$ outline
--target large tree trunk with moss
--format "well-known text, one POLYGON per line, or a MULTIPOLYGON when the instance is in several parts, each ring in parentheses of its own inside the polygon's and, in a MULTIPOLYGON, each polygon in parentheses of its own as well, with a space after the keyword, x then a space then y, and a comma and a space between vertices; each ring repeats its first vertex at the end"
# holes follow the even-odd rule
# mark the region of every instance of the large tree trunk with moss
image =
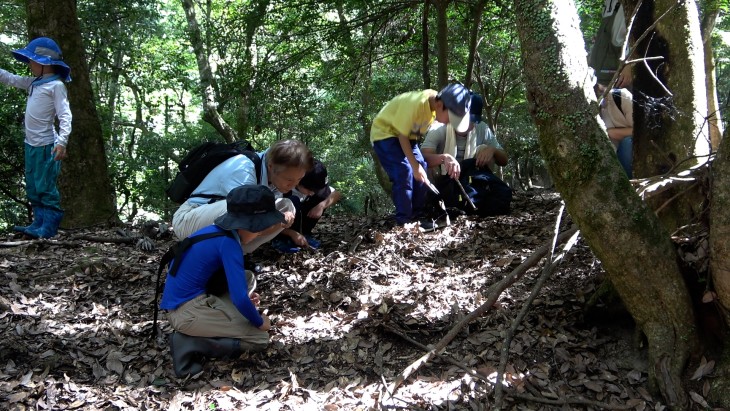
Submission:
POLYGON ((701 25, 705 64, 706 90, 708 109, 708 121, 711 146, 713 151, 717 151, 723 132, 719 102, 718 100, 715 59, 712 44, 712 33, 719 15, 721 6, 718 0, 705 1, 704 12, 702 16, 701 25))
POLYGON ((666 402, 675 408, 681 408, 689 403, 681 383, 681 376, 690 352, 696 341, 691 301, 677 265, 675 251, 668 234, 654 214, 636 194, 621 169, 605 132, 597 120, 598 109, 592 89, 575 4, 566 0, 519 0, 515 2, 529 107, 539 132, 540 147, 552 178, 566 203, 567 208, 596 256, 601 260, 609 278, 637 324, 647 337, 650 363, 649 379, 661 392, 666 402))
POLYGON ((73 117, 72 130, 68 145, 68 157, 62 162, 62 171, 59 184, 65 215, 61 225, 65 227, 80 227, 118 221, 114 192, 109 175, 101 125, 95 105, 96 100, 90 82, 85 53, 76 11, 76 2, 72 0, 49 1, 45 0, 28 0, 26 4, 29 37, 48 36, 57 41, 62 50, 65 61, 71 68, 72 82, 67 84, 69 101, 73 117))
MULTIPOLYGON (((709 130, 707 126, 707 108, 704 57, 697 6, 694 1, 659 0, 641 2, 631 32, 631 40, 635 45, 635 55, 648 59, 637 64, 634 69, 634 176, 638 178, 649 177, 686 169, 708 160, 710 145, 709 130)), ((660 218, 667 229, 671 232, 687 224, 700 215, 703 198, 698 190, 688 190, 684 186, 665 191, 648 201, 655 210, 667 204, 660 213, 660 218)))
MULTIPOLYGON (((720 311, 724 314, 725 324, 730 324, 730 214, 728 210, 730 206, 730 146, 727 142, 727 132, 721 144, 716 158, 712 165, 712 184, 710 210, 710 268, 715 291, 718 297, 717 302, 721 307, 720 311)), ((718 378, 713 378, 711 394, 714 400, 718 401, 722 407, 730 408, 730 396, 726 394, 730 391, 730 343, 727 343, 730 339, 725 338, 726 344, 723 357, 718 363, 715 373, 718 378)))

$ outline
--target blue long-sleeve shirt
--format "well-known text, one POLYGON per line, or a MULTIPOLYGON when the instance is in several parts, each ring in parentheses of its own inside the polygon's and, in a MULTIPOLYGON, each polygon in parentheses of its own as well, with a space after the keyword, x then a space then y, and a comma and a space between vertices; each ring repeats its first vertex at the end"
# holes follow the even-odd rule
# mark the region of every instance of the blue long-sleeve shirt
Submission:
MULTIPOLYGON (((247 283, 241 246, 237 241, 229 236, 223 236, 207 239, 193 244, 183 255, 183 259, 175 276, 167 275, 160 308, 167 310, 173 310, 196 297, 205 293, 208 282, 214 273, 220 269, 224 269, 232 302, 243 316, 254 326, 259 327, 263 324, 263 319, 248 295, 247 283)), ((210 233, 223 230, 212 224, 197 231, 191 236, 210 233)))

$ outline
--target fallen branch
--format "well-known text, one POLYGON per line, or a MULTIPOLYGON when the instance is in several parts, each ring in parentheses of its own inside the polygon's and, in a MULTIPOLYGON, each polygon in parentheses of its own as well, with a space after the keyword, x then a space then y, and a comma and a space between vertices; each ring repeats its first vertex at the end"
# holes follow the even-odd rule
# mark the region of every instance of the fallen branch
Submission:
MULTIPOLYGON (((442 355, 441 353, 437 353, 436 356, 445 361, 459 368, 476 378, 480 379, 489 384, 494 385, 489 380, 488 376, 482 374, 478 371, 468 367, 462 363, 457 361, 450 357, 442 355)), ((385 330, 403 339, 413 345, 425 351, 429 352, 429 347, 411 338, 395 328, 386 324, 383 326, 385 330)))
MULTIPOLYGON (((464 327, 471 322, 484 314, 492 308, 503 291, 519 279, 528 269, 536 265, 542 258, 551 249, 551 245, 545 245, 537 250, 503 279, 490 287, 487 291, 488 298, 481 306, 466 316, 453 327, 436 345, 423 356, 407 367, 394 381, 386 392, 387 394, 392 396, 401 384, 418 370, 421 366, 431 360, 434 356, 439 355, 464 327)), ((575 225, 559 235, 557 241, 561 242, 566 238, 575 234, 579 229, 575 225)))
POLYGON ((552 244, 550 248, 550 263, 545 265, 543 271, 538 280, 533 287, 530 295, 523 305, 517 316, 513 321, 510 328, 506 333, 500 356, 500 361, 497 372, 494 409, 500 410, 502 406, 503 385, 502 382, 506 367, 509 355, 509 349, 517 329, 524 319, 538 294, 552 273, 554 269, 577 241, 579 232, 575 232, 558 256, 554 256, 554 250, 557 244, 557 240, 560 226, 565 207, 564 201, 559 211, 555 226, 555 233, 552 244))
POLYGON ((105 243, 131 244, 135 244, 140 237, 105 237, 95 236, 81 235, 72 237, 73 240, 77 240, 94 242, 105 243))

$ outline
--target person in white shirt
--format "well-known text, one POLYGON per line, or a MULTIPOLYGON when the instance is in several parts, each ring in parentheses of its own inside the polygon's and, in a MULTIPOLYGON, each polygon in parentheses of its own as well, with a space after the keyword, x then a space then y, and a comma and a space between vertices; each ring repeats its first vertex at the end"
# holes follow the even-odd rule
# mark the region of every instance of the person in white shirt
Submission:
POLYGON ((28 43, 26 47, 11 52, 16 59, 29 65, 32 76, 18 76, 0 68, 0 83, 26 90, 28 94, 24 123, 25 129, 25 172, 26 194, 33 211, 33 222, 27 226, 17 226, 13 229, 29 238, 50 238, 56 235, 64 213, 61 207, 57 181, 61 165, 60 161, 66 157, 66 148, 71 130, 72 116, 64 82, 70 81, 70 68, 63 60, 61 50, 54 40, 46 37, 39 37, 28 43), (58 129, 53 125, 58 119, 58 129))
POLYGON ((173 217, 173 225, 175 234, 179 239, 183 239, 200 229, 209 225, 226 212, 226 201, 216 201, 210 197, 224 198, 235 188, 242 185, 258 184, 268 187, 275 195, 277 208, 285 217, 285 222, 260 233, 257 238, 244 245, 244 253, 249 254, 278 235, 282 230, 289 227, 294 223, 295 209, 291 201, 283 196, 295 187, 313 164, 313 157, 308 147, 302 141, 290 139, 277 141, 266 151, 259 153, 263 165, 260 178, 256 174, 254 164, 249 158, 241 154, 230 158, 213 169, 193 191, 193 195, 178 208, 173 217), (202 193, 207 196, 195 196, 202 193))

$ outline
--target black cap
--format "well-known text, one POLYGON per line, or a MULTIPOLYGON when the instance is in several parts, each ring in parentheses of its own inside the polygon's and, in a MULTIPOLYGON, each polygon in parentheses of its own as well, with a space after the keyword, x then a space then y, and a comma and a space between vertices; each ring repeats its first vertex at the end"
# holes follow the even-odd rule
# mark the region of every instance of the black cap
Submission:
POLYGON ((328 183, 328 176, 326 168, 320 161, 315 159, 313 168, 305 174, 303 178, 300 180, 299 185, 314 192, 317 197, 326 198, 332 193, 328 183))
POLYGON ((267 187, 259 185, 244 185, 235 188, 229 192, 226 199, 227 205, 227 212, 221 216, 215 219, 215 224, 220 227, 226 230, 230 230, 243 229, 252 232, 260 232, 274 225, 285 221, 283 214, 276 209, 275 197, 272 191, 267 187))

